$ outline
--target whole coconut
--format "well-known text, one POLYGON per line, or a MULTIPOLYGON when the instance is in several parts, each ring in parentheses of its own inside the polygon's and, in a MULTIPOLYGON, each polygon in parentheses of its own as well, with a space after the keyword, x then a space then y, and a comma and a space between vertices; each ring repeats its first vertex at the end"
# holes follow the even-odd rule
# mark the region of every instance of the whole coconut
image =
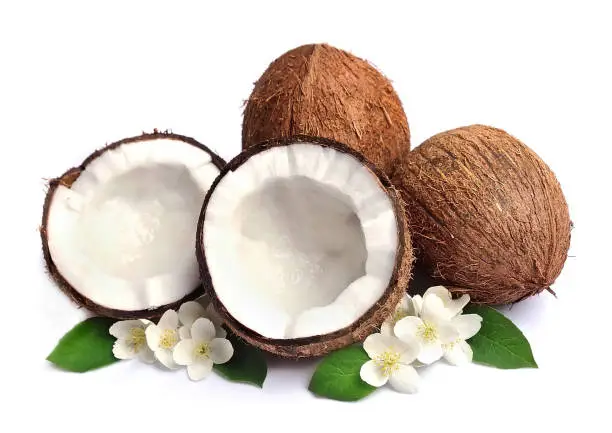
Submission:
POLYGON ((326 138, 342 142, 358 151, 390 175, 397 160, 410 151, 410 136, 408 122, 400 101, 389 80, 369 63, 347 52, 325 44, 309 44, 292 49, 275 60, 257 81, 245 107, 242 137, 243 148, 271 139, 283 138, 303 134, 326 138))
POLYGON ((473 125, 444 132, 430 138, 409 154, 408 158, 396 174, 394 181, 399 186, 405 201, 418 261, 422 262, 432 277, 446 285, 456 293, 468 293, 475 302, 494 305, 516 302, 549 288, 561 272, 569 249, 571 223, 567 205, 559 183, 551 170, 534 152, 521 142, 502 130, 482 125, 473 125))

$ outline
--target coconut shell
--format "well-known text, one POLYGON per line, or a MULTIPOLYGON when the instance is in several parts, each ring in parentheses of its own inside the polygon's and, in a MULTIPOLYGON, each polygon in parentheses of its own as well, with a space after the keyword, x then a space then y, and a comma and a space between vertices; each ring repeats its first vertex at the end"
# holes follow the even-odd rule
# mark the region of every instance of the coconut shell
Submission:
POLYGON ((514 303, 550 288, 564 266, 570 243, 571 224, 567 204, 558 181, 552 171, 536 154, 520 141, 502 130, 482 125, 473 125, 444 132, 432 137, 412 151, 394 179, 405 201, 418 262, 424 266, 433 278, 456 293, 468 293, 474 302, 492 305, 514 303))
POLYGON ((287 52, 272 62, 256 83, 244 110, 242 137, 243 148, 268 140, 302 134, 327 138, 341 142, 364 154, 368 159, 380 167, 387 175, 391 175, 396 162, 410 150, 410 134, 407 119, 400 100, 393 88, 391 82, 369 63, 347 52, 325 44, 312 44, 298 47, 287 52))
POLYGON ((204 289, 209 296, 215 309, 221 316, 229 329, 250 344, 283 358, 308 358, 317 357, 357 342, 363 341, 368 335, 377 332, 382 323, 392 314, 405 292, 411 276, 413 257, 410 234, 405 213, 399 193, 391 183, 387 176, 361 154, 340 143, 323 138, 300 135, 292 137, 264 142, 245 150, 227 164, 209 190, 204 202, 198 225, 196 252, 200 266, 204 289), (398 243, 395 266, 388 286, 380 300, 352 325, 332 333, 310 337, 286 339, 274 339, 265 337, 248 328, 233 317, 217 296, 207 264, 206 253, 203 243, 203 230, 206 210, 211 197, 218 184, 227 173, 236 170, 252 156, 269 148, 297 143, 300 142, 316 143, 323 147, 329 147, 352 155, 368 168, 379 181, 382 189, 388 194, 396 214, 398 230, 398 243))
POLYGON ((225 161, 205 146, 192 138, 172 133, 155 130, 153 133, 144 133, 138 136, 127 138, 107 145, 97 150, 85 159, 81 165, 69 169, 62 175, 49 181, 48 188, 44 203, 42 221, 40 232, 44 260, 48 274, 54 282, 73 302, 99 316, 121 319, 151 319, 159 317, 168 309, 177 309, 184 302, 197 299, 203 294, 203 288, 199 286, 194 288, 193 292, 176 302, 153 309, 129 311, 118 310, 105 307, 94 302, 83 295, 78 291, 61 275, 54 262, 50 252, 47 233, 47 226, 52 200, 59 185, 70 188, 89 164, 105 152, 116 148, 124 144, 161 138, 181 141, 192 145, 210 154, 214 165, 221 170, 224 165, 225 161))

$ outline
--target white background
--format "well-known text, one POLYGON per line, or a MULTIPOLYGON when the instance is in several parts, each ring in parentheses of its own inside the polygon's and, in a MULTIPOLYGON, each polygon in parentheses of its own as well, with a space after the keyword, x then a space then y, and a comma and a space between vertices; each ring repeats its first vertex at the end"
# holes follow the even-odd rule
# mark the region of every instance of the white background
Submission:
POLYGON ((585 431, 609 431, 610 344, 609 203, 612 110, 611 15, 605 2, 386 2, 250 1, 243 4, 228 2, 121 2, 4 1, 0 2, 0 59, 1 229, 0 245, 3 301, 0 332, 0 431, 111 431, 179 429, 183 431, 295 430, 336 431, 447 431, 533 431, 537 428, 579 427, 585 431), (565 192, 574 224, 570 257, 555 287, 558 299, 547 294, 522 302, 507 312, 531 341, 540 370, 503 371, 474 365, 459 369, 441 364, 424 372, 422 388, 417 395, 403 395, 384 388, 359 403, 348 404, 314 398, 306 389, 315 362, 272 362, 264 389, 226 382, 215 376, 204 382, 191 383, 183 370, 170 373, 130 361, 83 375, 60 372, 44 361, 58 339, 85 316, 50 283, 43 270, 38 229, 47 178, 57 176, 106 143, 158 128, 193 136, 229 160, 240 150, 242 105, 255 81, 273 59, 293 47, 310 42, 327 42, 373 62, 392 80, 408 115, 413 147, 439 131, 473 123, 486 123, 505 129, 532 147, 555 170, 565 192))

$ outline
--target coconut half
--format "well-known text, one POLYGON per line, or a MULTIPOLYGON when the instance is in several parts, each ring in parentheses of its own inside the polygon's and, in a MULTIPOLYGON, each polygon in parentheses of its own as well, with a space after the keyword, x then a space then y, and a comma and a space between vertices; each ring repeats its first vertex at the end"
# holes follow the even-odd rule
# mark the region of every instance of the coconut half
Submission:
POLYGON ((61 177, 51 180, 44 206, 41 234, 45 261, 50 274, 58 284, 75 302, 100 315, 118 318, 150 318, 201 294, 197 261, 193 253, 198 216, 206 193, 225 162, 203 145, 189 137, 156 131, 110 144, 92 154, 78 167, 70 169, 61 177))
POLYGON ((196 248, 204 286, 229 328, 252 344, 280 356, 297 358, 317 356, 361 340, 376 330, 396 306, 405 290, 410 276, 412 255, 404 211, 397 192, 391 185, 387 177, 360 154, 338 142, 305 136, 297 136, 286 139, 269 141, 245 150, 225 167, 207 194, 200 217, 196 248))

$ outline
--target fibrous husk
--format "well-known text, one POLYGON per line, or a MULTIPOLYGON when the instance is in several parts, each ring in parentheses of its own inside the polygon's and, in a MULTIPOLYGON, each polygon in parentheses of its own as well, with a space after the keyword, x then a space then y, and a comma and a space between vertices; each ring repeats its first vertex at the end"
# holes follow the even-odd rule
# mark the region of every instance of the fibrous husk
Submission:
MULTIPOLYGON (((200 266, 204 289, 209 296, 214 307, 219 312, 228 328, 251 344, 275 355, 286 358, 309 358, 319 356, 363 340, 372 333, 377 331, 380 326, 392 313, 404 294, 411 276, 413 257, 410 234, 404 210, 399 193, 390 182, 387 176, 361 154, 340 143, 322 138, 300 135, 283 139, 271 140, 249 147, 227 164, 213 184, 207 194, 203 205, 198 227, 196 252, 200 266), (392 274, 384 293, 371 308, 350 326, 328 334, 299 338, 270 338, 264 337, 238 321, 226 308, 217 295, 207 261, 207 250, 204 244, 204 229, 207 209, 216 188, 226 175, 237 170, 253 156, 272 148, 290 145, 297 143, 314 143, 324 148, 331 148, 354 156, 377 178, 381 189, 385 191, 391 201, 396 220, 398 242, 392 274)), ((235 262, 234 268, 241 265, 235 262)))
POLYGON ((118 319, 129 319, 152 318, 158 317, 169 308, 176 309, 184 302, 198 298, 203 294, 202 286, 195 286, 191 292, 183 298, 171 303, 154 308, 137 310, 120 310, 106 307, 95 302, 85 296, 68 282, 58 269, 50 251, 48 231, 48 223, 53 199, 59 187, 70 188, 91 163, 108 151, 112 151, 123 145, 159 139, 178 141, 195 147, 210 155, 212 164, 219 170, 225 165, 225 161, 205 146, 192 138, 166 131, 156 130, 152 133, 142 133, 141 135, 128 138, 109 144, 95 151, 78 166, 69 169, 62 175, 49 181, 48 188, 43 207, 43 212, 40 233, 43 253, 46 269, 50 277, 62 291, 66 295, 79 306, 84 308, 100 316, 110 317, 118 319))
POLYGON ((397 161, 410 150, 410 134, 407 119, 401 103, 390 81, 368 62, 349 53, 326 44, 311 44, 298 47, 287 52, 274 61, 257 81, 246 105, 244 113, 242 138, 243 148, 268 140, 302 134, 327 138, 342 142, 363 154, 390 176, 397 161))
POLYGON ((457 293, 468 293, 475 302, 487 304, 504 304, 516 302, 550 288, 562 269, 569 249, 571 224, 567 205, 559 183, 551 170, 536 154, 520 141, 502 130, 482 125, 472 125, 436 134, 412 151, 394 179, 401 191, 405 201, 418 262, 424 265, 432 276, 457 293))

